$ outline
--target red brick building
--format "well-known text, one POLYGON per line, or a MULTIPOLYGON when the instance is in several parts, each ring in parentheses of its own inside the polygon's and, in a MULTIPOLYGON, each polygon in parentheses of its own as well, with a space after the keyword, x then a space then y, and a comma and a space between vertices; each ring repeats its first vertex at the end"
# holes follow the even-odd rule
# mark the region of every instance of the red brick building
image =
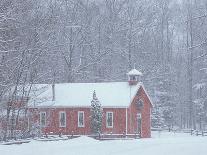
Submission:
POLYGON ((65 83, 49 85, 36 85, 36 87, 43 88, 42 92, 35 96, 35 98, 31 100, 30 104, 36 108, 31 107, 31 111, 36 114, 32 121, 34 121, 40 124, 41 128, 44 133, 51 133, 58 134, 60 133, 70 135, 70 134, 79 135, 91 135, 90 120, 90 111, 91 101, 93 98, 93 94, 95 90, 97 98, 100 102, 103 109, 102 130, 102 134, 131 134, 140 133, 140 137, 146 138, 151 137, 151 126, 150 117, 151 113, 152 103, 143 85, 140 81, 141 73, 135 69, 132 69, 128 74, 128 82, 118 82, 96 83, 65 83))

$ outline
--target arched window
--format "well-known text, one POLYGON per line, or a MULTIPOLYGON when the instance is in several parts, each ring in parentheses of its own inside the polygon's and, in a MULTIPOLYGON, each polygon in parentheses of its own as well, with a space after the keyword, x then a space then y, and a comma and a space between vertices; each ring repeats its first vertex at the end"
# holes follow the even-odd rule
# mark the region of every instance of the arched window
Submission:
POLYGON ((138 110, 142 110, 144 105, 144 103, 142 99, 139 99, 136 104, 138 110))

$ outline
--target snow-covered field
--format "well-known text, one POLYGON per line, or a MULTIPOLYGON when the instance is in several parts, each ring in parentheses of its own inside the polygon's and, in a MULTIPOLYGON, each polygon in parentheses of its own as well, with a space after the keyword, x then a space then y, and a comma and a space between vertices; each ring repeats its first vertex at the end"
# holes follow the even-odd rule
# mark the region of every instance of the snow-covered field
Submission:
POLYGON ((162 134, 157 133, 153 133, 153 137, 148 139, 121 140, 100 141, 89 138, 84 136, 74 139, 62 141, 45 142, 37 141, 33 141, 29 143, 18 145, 0 145, 0 155, 207 155, 207 137, 195 136, 190 136, 189 134, 175 133, 160 133, 162 134))

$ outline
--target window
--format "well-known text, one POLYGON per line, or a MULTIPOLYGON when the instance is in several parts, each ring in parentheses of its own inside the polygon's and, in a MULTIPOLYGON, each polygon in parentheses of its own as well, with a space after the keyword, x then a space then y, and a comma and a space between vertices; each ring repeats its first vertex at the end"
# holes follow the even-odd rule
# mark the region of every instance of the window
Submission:
POLYGON ((137 110, 142 110, 144 105, 144 103, 142 99, 139 99, 136 104, 137 108, 137 110))
POLYGON ((84 112, 83 111, 79 111, 78 114, 78 127, 84 127, 84 112))
POLYGON ((142 117, 141 113, 137 113, 137 119, 141 119, 142 117))
POLYGON ((45 127, 46 125, 46 112, 40 112, 40 125, 41 127, 45 127))
POLYGON ((109 128, 113 128, 113 112, 107 112, 106 115, 106 127, 109 128))
POLYGON ((142 114, 141 113, 137 113, 137 132, 139 135, 140 138, 142 135, 142 114))
POLYGON ((136 76, 130 76, 130 81, 136 81, 137 80, 136 76))
POLYGON ((62 127, 66 127, 66 113, 64 112, 60 112, 59 115, 59 126, 62 127))

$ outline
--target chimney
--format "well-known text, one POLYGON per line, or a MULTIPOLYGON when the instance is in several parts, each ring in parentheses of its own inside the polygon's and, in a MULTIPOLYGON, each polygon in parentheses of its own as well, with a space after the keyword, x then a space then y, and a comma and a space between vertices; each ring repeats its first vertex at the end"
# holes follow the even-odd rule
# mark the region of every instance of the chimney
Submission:
POLYGON ((53 83, 52 86, 52 101, 55 101, 55 83, 53 83))

